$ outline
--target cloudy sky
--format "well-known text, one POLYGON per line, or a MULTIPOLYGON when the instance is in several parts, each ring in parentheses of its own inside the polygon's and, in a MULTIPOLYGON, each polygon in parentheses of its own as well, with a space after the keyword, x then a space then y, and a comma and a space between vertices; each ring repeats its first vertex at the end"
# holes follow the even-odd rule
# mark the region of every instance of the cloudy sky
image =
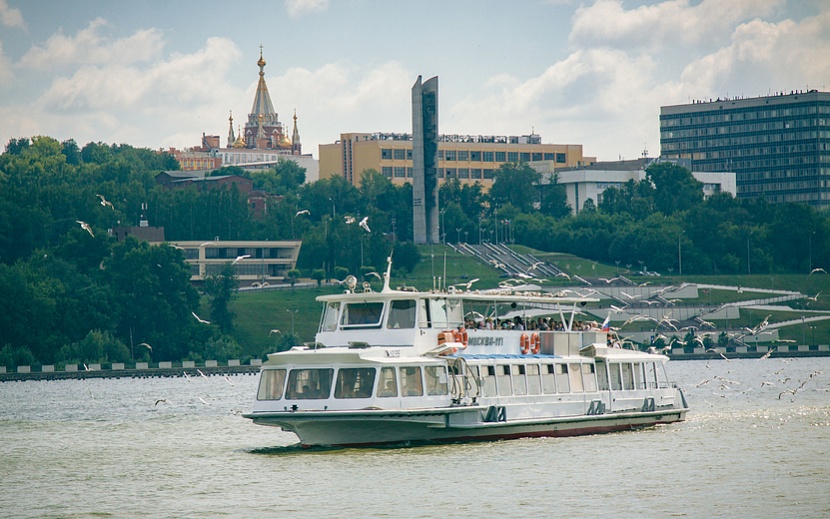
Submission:
POLYGON ((86 142, 124 143, 153 149, 198 145, 202 133, 227 135, 229 110, 241 125, 251 109, 258 70, 259 46, 263 45, 266 79, 276 110, 287 124, 296 108, 304 150, 317 156, 317 145, 335 142, 341 132, 411 132, 410 90, 418 75, 439 77, 439 124, 441 133, 505 135, 541 134, 544 143, 582 144, 584 153, 602 160, 635 159, 646 148, 652 157, 659 153, 659 106, 727 96, 753 97, 779 91, 814 88, 830 91, 830 2, 823 0, 286 0, 235 2, 147 0, 0 0, 0 145, 13 137, 39 135, 86 142))

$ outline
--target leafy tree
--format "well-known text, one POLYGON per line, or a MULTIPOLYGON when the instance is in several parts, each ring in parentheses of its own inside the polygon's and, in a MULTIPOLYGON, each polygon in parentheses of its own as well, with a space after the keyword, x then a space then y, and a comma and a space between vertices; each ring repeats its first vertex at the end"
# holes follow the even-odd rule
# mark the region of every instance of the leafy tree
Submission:
POLYGON ((317 281, 317 284, 319 288, 326 276, 326 273, 324 269, 314 269, 311 274, 311 278, 317 281))
POLYGON ((290 284, 293 290, 296 283, 301 276, 301 272, 297 269, 289 269, 286 274, 286 279, 290 284))
POLYGON ((507 163, 500 166, 494 173, 494 181, 490 191, 490 197, 493 205, 502 205, 511 204, 523 212, 532 212, 534 205, 540 200, 537 189, 541 176, 538 172, 526 164, 519 164, 507 163))
POLYGON ((676 212, 687 210, 700 204, 703 200, 703 183, 695 179, 690 171, 685 168, 669 162, 661 162, 649 166, 646 170, 646 179, 654 185, 654 201, 656 209, 666 215, 670 215, 676 212))
POLYGON ((230 333, 233 329, 233 320, 235 316, 230 309, 230 303, 237 296, 238 279, 233 265, 229 263, 224 263, 219 274, 206 277, 202 290, 209 299, 211 322, 219 326, 220 330, 225 333, 230 333))
POLYGON ((411 274, 414 269, 421 260, 421 255, 414 243, 410 242, 399 242, 395 244, 393 251, 393 263, 396 268, 403 270, 411 274))

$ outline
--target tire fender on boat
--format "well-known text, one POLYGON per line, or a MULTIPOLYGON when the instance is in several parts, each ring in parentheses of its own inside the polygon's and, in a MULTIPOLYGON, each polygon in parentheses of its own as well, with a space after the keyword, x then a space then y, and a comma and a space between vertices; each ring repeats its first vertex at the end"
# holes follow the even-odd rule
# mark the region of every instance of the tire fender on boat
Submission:
POLYGON ((520 340, 520 345, 521 352, 524 356, 529 353, 531 347, 530 338, 527 333, 522 333, 520 340))
POLYGON ((541 340, 539 334, 535 332, 533 332, 530 337, 530 352, 533 354, 539 354, 541 345, 541 340))

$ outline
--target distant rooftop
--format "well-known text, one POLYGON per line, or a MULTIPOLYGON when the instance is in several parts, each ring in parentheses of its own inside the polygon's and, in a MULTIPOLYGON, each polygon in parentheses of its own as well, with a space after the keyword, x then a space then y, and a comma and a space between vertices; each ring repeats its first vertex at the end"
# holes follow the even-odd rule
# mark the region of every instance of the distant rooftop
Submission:
MULTIPOLYGON (((537 134, 533 134, 520 136, 492 136, 472 135, 447 134, 438 136, 438 142, 465 143, 486 143, 509 144, 542 144, 541 136, 537 134)), ((364 134, 356 133, 366 140, 410 141, 412 141, 412 135, 407 133, 385 133, 380 132, 376 133, 364 134)))

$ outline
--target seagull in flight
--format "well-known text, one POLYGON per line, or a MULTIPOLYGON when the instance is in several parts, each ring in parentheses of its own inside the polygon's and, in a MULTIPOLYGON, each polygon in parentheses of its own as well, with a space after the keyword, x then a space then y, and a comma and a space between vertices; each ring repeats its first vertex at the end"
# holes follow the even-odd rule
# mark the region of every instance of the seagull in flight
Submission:
POLYGON ((281 331, 278 329, 271 329, 269 333, 269 337, 275 333, 276 333, 281 335, 281 331))
POLYGON ((236 257, 236 258, 232 263, 232 264, 236 264, 237 263, 243 259, 249 258, 252 256, 249 254, 244 254, 246 255, 241 255, 236 257))
POLYGON ((598 279, 607 283, 608 284, 609 284, 615 281, 619 280, 619 277, 609 278, 600 277, 598 279))
POLYGON ((114 207, 112 203, 106 200, 104 196, 100 194, 95 195, 100 198, 100 203, 101 205, 106 207, 107 206, 113 209, 114 209, 114 207))
POLYGON ((345 218, 344 219, 346 224, 352 224, 355 222, 355 218, 351 216, 347 215, 343 217, 345 218))
POLYGON ((533 270, 537 268, 545 263, 544 261, 537 261, 539 262, 535 262, 528 270, 533 270))
POLYGON ((570 275, 564 272, 560 272, 555 275, 558 277, 564 277, 568 279, 569 280, 571 279, 570 275))
POLYGON ((210 324, 210 322, 201 318, 194 312, 192 312, 192 315, 201 323, 206 324, 210 324))
POLYGON ((368 225, 368 216, 366 216, 359 222, 359 226, 365 230, 366 232, 371 233, 371 231, 368 225))
POLYGON ((167 399, 163 398, 156 400, 154 406, 156 406, 160 403, 170 403, 167 399))
POLYGON ((814 273, 819 273, 817 272, 826 273, 824 274, 828 273, 822 268, 818 267, 813 269, 812 270, 808 276, 813 274, 814 273))
POLYGON ((152 346, 145 342, 143 342, 138 345, 141 347, 146 347, 151 353, 152 351, 152 346))
POLYGON ((80 224, 81 228, 85 230, 94 238, 94 234, 92 230, 90 225, 84 221, 76 220, 77 223, 80 224))
POLYGON ((299 216, 303 214, 310 215, 310 211, 308 209, 304 209, 297 212, 296 211, 295 217, 299 216))

